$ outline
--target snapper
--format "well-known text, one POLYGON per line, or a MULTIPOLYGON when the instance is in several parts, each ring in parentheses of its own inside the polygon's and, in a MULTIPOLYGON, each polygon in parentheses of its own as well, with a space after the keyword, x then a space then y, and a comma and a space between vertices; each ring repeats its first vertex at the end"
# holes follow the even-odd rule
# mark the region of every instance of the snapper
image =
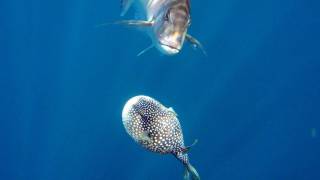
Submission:
POLYGON ((121 3, 122 9, 121 16, 125 15, 130 7, 134 4, 137 11, 142 13, 141 19, 127 20, 119 21, 115 24, 121 24, 130 26, 141 27, 145 27, 149 36, 150 36, 152 40, 152 44, 148 47, 138 54, 138 56, 144 53, 150 49, 155 47, 164 54, 169 55, 174 55, 180 52, 183 46, 185 40, 192 44, 195 48, 200 48, 205 55, 207 55, 203 48, 200 42, 189 34, 187 32, 189 27, 191 23, 190 8, 190 4, 189 0, 122 0, 121 3))

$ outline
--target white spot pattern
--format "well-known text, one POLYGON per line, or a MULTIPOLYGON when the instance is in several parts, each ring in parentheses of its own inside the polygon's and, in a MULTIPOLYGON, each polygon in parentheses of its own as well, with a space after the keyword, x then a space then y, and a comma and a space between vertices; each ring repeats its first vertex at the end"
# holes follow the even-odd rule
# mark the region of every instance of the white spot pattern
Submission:
MULTIPOLYGON (((175 113, 171 111, 160 103, 152 98, 147 96, 135 96, 128 101, 125 106, 122 113, 122 118, 124 126, 128 134, 138 143, 147 149, 151 151, 163 154, 170 153, 177 155, 181 153, 182 148, 184 148, 184 144, 182 131, 180 123, 177 118, 175 113), (143 136, 147 135, 149 137, 147 139, 143 136)), ((187 156, 188 155, 184 155, 182 160, 186 162, 188 161, 187 156)))

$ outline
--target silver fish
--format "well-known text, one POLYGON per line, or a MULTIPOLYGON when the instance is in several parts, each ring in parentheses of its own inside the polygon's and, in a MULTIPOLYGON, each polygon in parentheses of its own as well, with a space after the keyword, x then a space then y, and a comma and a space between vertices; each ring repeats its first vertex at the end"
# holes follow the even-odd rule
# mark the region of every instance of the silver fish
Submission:
POLYGON ((125 105, 122 112, 122 121, 127 133, 139 144, 150 151, 162 154, 173 154, 176 158, 182 162, 185 167, 185 171, 184 178, 186 180, 190 179, 190 175, 195 180, 200 180, 200 177, 195 168, 190 164, 189 159, 187 154, 189 150, 197 141, 196 141, 190 146, 185 146, 184 143, 183 135, 180 123, 175 112, 172 108, 167 108, 159 102, 152 98, 144 95, 139 95, 141 96, 136 96, 128 100, 125 105))
POLYGON ((206 54, 200 42, 193 37, 186 33, 191 23, 190 9, 190 5, 189 0, 122 0, 121 3, 122 7, 122 11, 121 16, 125 15, 132 4, 135 4, 137 11, 142 11, 143 13, 142 19, 136 20, 124 20, 115 23, 120 24, 139 27, 147 27, 147 31, 152 40, 152 45, 147 48, 138 54, 140 55, 144 53, 153 47, 155 47, 161 52, 167 55, 173 55, 179 53, 181 50, 185 40, 186 40, 194 46, 199 48, 206 54))

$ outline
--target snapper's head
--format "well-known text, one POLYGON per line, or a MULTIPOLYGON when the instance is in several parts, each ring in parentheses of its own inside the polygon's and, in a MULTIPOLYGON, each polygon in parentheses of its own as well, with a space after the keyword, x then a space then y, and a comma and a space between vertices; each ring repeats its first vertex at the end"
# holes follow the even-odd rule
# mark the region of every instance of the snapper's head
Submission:
POLYGON ((183 45, 184 41, 190 22, 189 7, 182 4, 178 4, 168 8, 158 15, 155 22, 154 27, 154 32, 157 38, 157 48, 165 54, 169 55, 173 55, 179 53, 183 45))

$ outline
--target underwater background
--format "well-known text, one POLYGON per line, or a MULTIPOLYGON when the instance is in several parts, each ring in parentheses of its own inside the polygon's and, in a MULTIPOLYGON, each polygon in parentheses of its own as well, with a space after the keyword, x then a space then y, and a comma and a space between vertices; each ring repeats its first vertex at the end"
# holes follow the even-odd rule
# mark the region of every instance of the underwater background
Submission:
POLYGON ((94 27, 99 24, 133 17, 135 12, 132 8, 126 17, 120 18, 120 0, 98 0, 12 1, 4 0, 0 2, 0 180, 145 180, 182 179, 184 168, 172 155, 161 155, 149 152, 142 148, 129 137, 122 124, 121 113, 124 104, 132 96, 143 94, 153 97, 168 107, 173 107, 179 116, 187 146, 197 139, 199 143, 190 150, 190 160, 204 180, 320 180, 320 25, 319 0, 271 0, 267 1, 241 0, 191 0, 192 22, 189 32, 201 41, 208 54, 207 58, 187 44, 179 55, 170 57, 162 55, 154 49, 139 57, 135 56, 150 43, 150 39, 140 31, 120 26, 94 27))

